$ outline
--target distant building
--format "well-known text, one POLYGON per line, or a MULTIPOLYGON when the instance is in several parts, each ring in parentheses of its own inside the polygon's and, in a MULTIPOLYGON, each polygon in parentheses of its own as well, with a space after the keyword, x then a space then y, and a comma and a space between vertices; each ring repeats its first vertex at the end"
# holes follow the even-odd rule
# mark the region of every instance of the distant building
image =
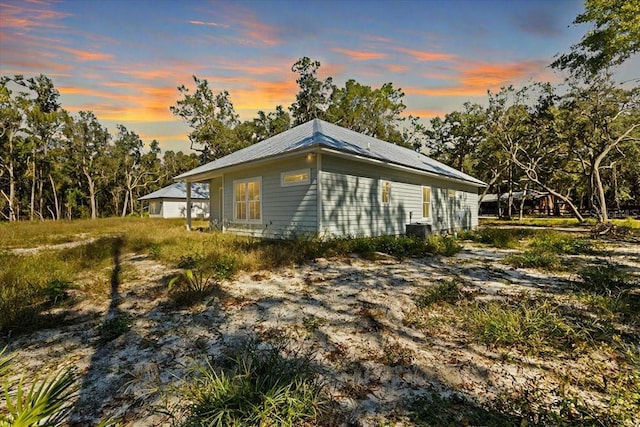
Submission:
MULTIPOLYGON (((140 201, 148 201, 148 211, 150 217, 171 218, 186 218, 187 202, 187 194, 185 182, 179 182, 166 187, 139 198, 140 201)), ((191 217, 196 218, 209 218, 209 185, 205 183, 191 183, 191 217)))
MULTIPOLYGON (((512 214, 518 214, 520 209, 521 203, 524 196, 523 215, 563 215, 569 213, 565 203, 549 193, 530 189, 525 191, 517 191, 512 193, 512 214)), ((484 216, 500 216, 499 207, 503 215, 508 212, 509 192, 500 194, 500 204, 498 204, 498 194, 494 193, 486 194, 480 202, 479 215, 484 216)))

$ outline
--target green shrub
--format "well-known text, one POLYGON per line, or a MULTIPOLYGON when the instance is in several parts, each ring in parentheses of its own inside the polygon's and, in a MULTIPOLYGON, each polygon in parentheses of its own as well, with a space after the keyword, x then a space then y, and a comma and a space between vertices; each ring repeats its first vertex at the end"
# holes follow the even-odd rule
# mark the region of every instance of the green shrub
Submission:
POLYGON ((52 427, 66 425, 65 419, 73 406, 73 400, 78 389, 77 382, 77 376, 73 368, 67 368, 40 379, 38 375, 29 379, 24 374, 15 382, 9 382, 9 373, 12 368, 12 361, 10 356, 4 356, 5 348, 0 353, 0 377, 2 381, 3 395, 6 406, 0 414, 0 425, 13 426, 23 426, 44 425, 52 427), (32 380, 32 386, 24 386, 27 380, 32 380))
POLYGON ((285 356, 287 346, 266 347, 251 339, 233 350, 222 363, 227 369, 216 369, 210 364, 200 367, 195 378, 184 389, 186 398, 191 401, 186 426, 260 426, 267 425, 296 426, 305 423, 312 425, 316 424, 322 410, 323 402, 322 387, 310 356, 293 355, 285 356))
POLYGON ((70 282, 57 279, 53 279, 46 284, 40 291, 41 295, 45 298, 50 305, 55 305, 62 301, 66 300, 68 297, 68 290, 71 286, 70 282))

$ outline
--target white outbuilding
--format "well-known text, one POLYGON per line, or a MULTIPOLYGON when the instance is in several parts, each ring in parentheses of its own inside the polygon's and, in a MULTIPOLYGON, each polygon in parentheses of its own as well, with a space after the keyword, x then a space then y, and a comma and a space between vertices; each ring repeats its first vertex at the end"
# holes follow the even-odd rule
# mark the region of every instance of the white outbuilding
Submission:
MULTIPOLYGON (((142 201, 148 201, 148 211, 150 217, 161 218, 187 218, 187 191, 185 182, 178 182, 151 193, 139 198, 142 201)), ((191 218, 209 218, 209 184, 205 183, 191 183, 191 218)))

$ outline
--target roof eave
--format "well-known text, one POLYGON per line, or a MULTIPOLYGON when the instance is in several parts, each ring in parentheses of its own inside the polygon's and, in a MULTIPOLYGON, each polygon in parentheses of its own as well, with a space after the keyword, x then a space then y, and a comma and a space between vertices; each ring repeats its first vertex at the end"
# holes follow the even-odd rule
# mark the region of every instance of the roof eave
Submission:
POLYGON ((355 154, 351 152, 338 150, 334 148, 320 147, 320 151, 340 156, 341 157, 356 158, 359 160, 380 165, 380 164, 397 169, 432 177, 475 186, 482 188, 488 187, 488 185, 481 181, 473 181, 457 178, 442 174, 435 173, 389 161, 379 159, 372 156, 370 157, 355 154))
POLYGON ((295 149, 284 153, 279 153, 257 159, 250 160, 242 162, 195 174, 184 173, 173 178, 176 181, 201 182, 205 182, 216 177, 228 172, 245 167, 258 165, 276 160, 312 153, 316 153, 320 151, 320 146, 318 143, 314 143, 299 149, 295 149))

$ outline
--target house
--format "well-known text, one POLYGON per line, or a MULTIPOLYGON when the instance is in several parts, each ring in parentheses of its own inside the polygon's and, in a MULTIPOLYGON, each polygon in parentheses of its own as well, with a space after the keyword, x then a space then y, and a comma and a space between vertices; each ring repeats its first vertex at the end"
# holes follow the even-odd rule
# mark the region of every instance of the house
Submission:
MULTIPOLYGON (((210 220, 212 227, 231 233, 271 238, 285 238, 303 234, 326 236, 368 236, 405 234, 408 225, 423 227, 432 233, 477 227, 478 191, 487 185, 481 181, 414 151, 316 119, 177 176, 175 180, 208 183, 211 190, 210 220)), ((191 219, 187 215, 187 229, 191 219)))
MULTIPOLYGON (((164 218, 187 218, 187 192, 185 182, 178 182, 139 198, 138 200, 149 202, 149 217, 164 218)), ((206 183, 191 183, 190 200, 191 208, 190 212, 192 217, 196 217, 205 218, 209 216, 209 185, 206 183)))
MULTIPOLYGON (((521 191, 515 191, 511 193, 512 205, 512 213, 519 213, 522 202, 523 214, 526 215, 558 215, 571 214, 571 212, 564 202, 548 192, 544 192, 531 189, 521 191)), ((508 192, 500 194, 500 203, 498 203, 498 194, 494 193, 486 194, 480 201, 479 215, 484 216, 501 216, 508 212, 508 205, 510 196, 508 192)))

